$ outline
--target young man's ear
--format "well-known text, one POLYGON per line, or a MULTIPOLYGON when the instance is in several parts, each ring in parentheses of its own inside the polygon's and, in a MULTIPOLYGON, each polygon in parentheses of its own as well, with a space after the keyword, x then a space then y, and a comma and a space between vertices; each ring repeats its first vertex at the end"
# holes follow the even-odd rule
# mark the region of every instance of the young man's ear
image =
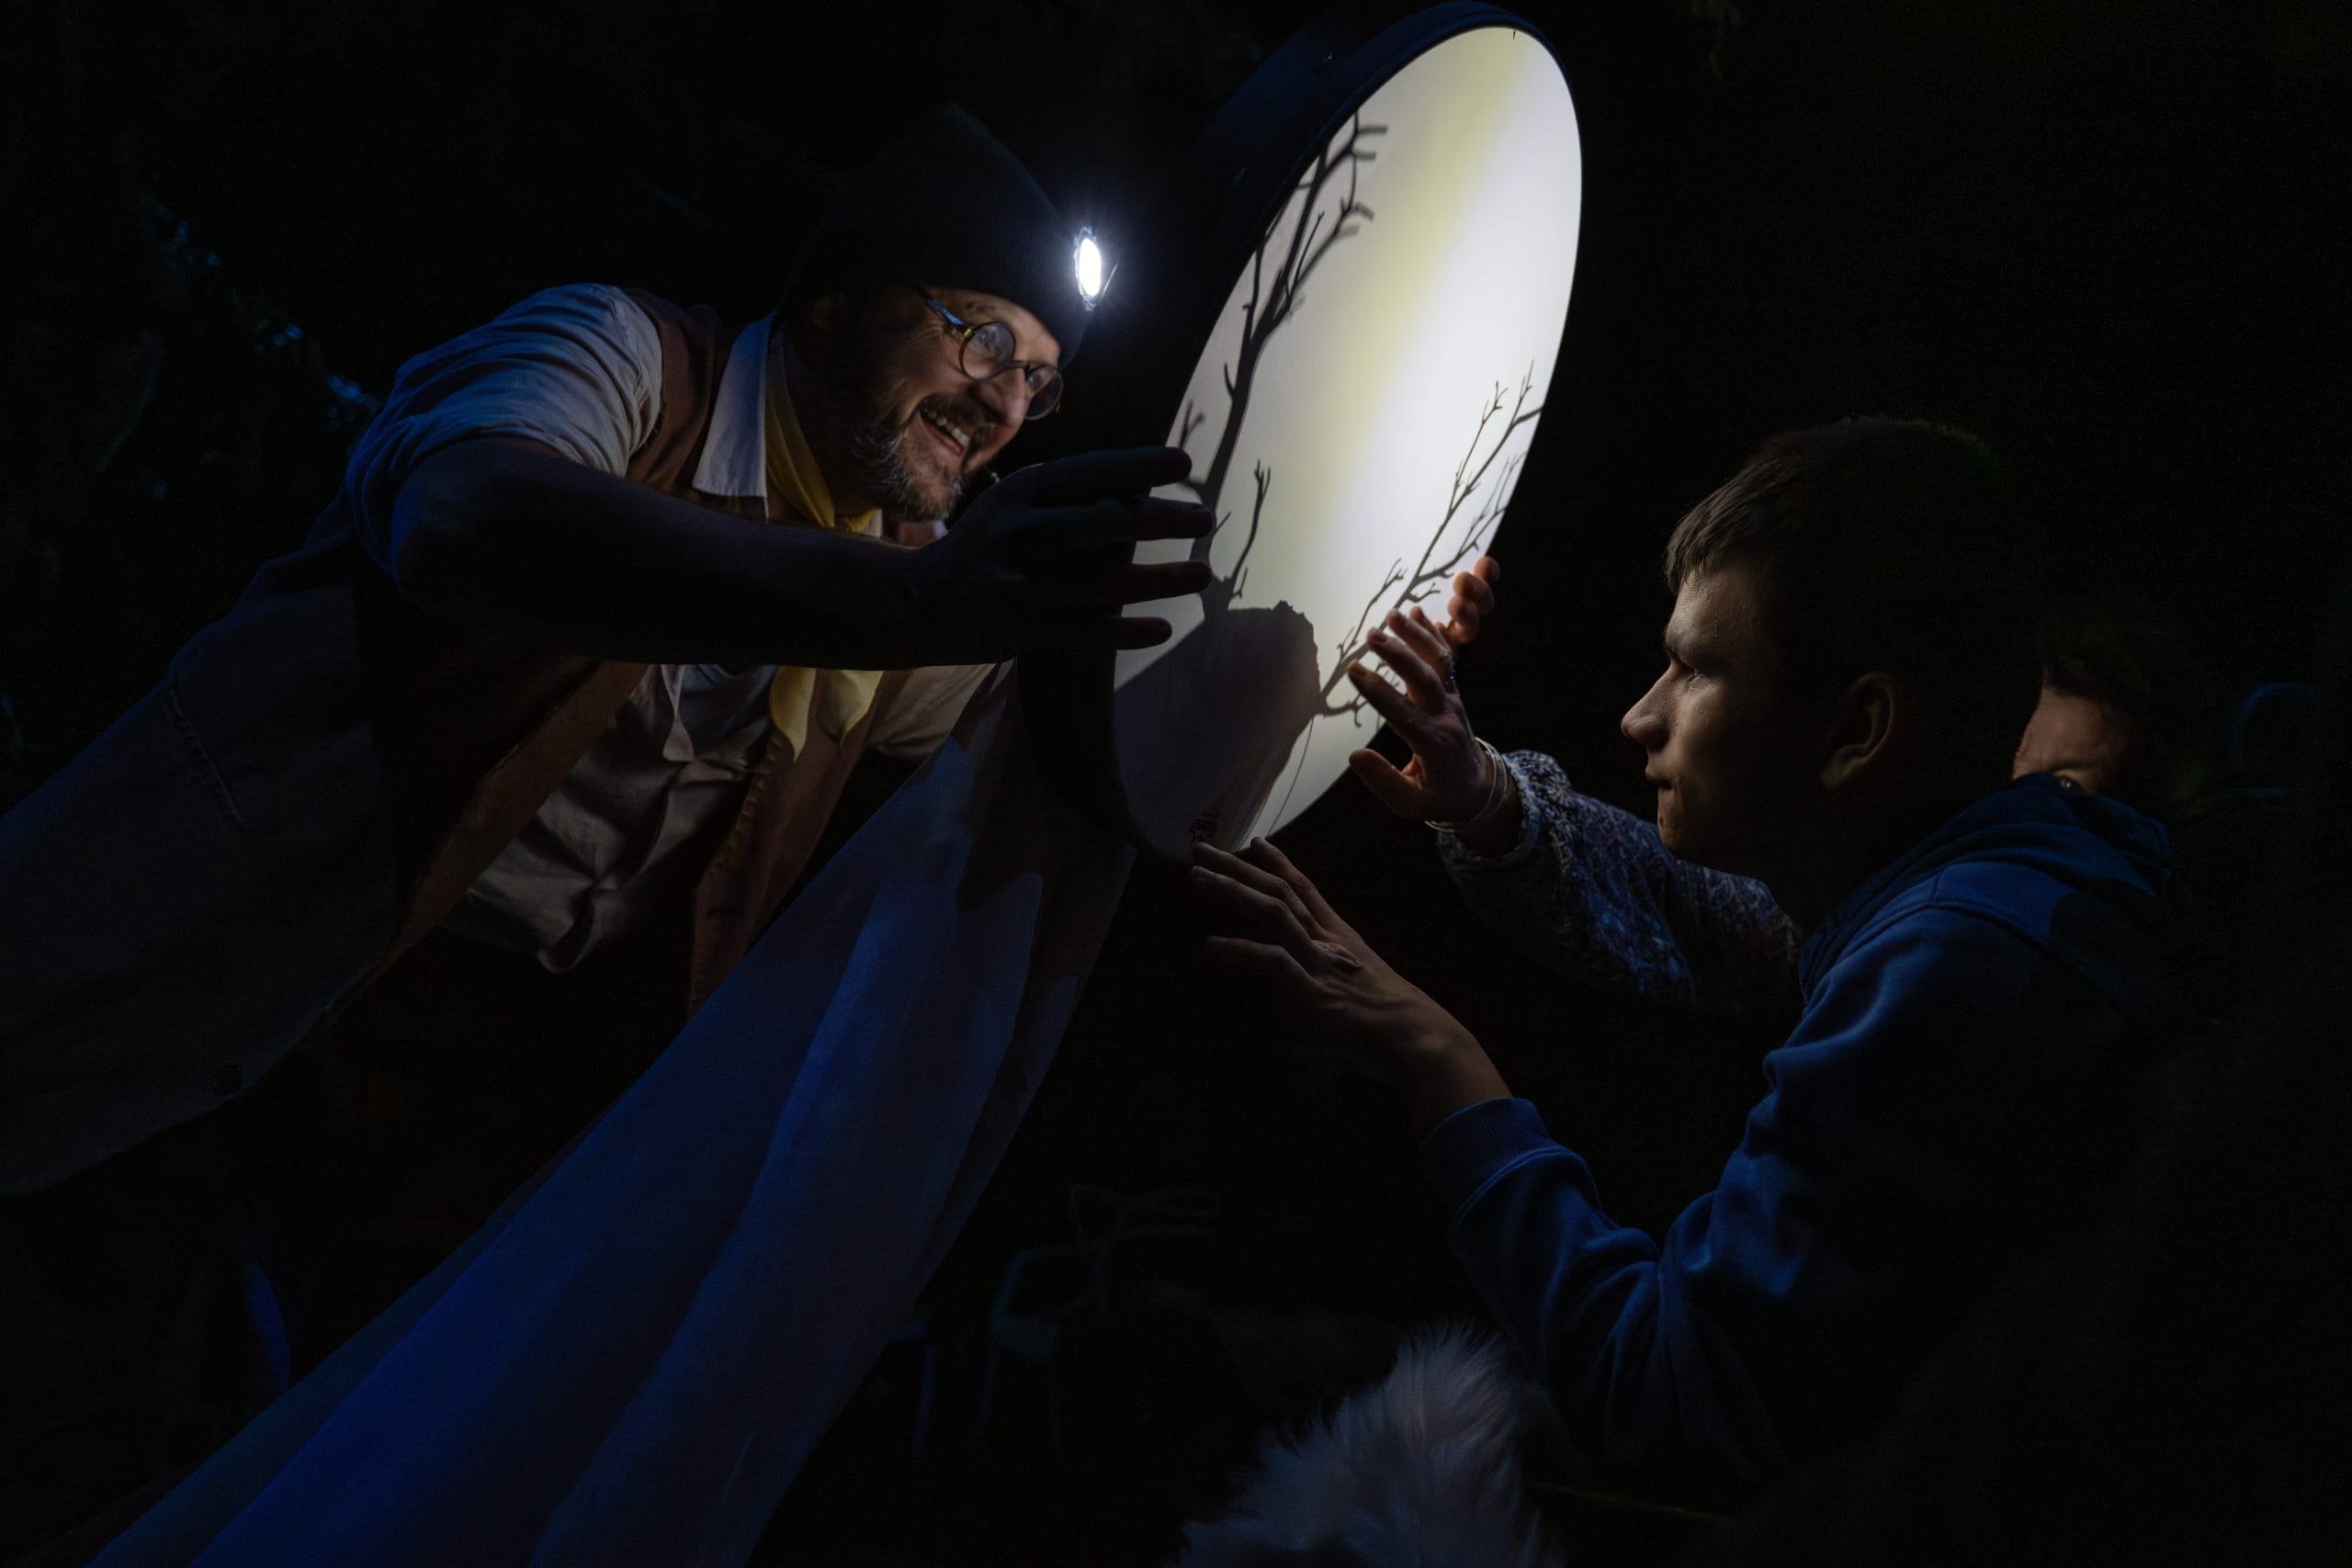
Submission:
POLYGON ((1838 698, 1826 739, 1828 750, 1819 775, 1824 789, 1843 789, 1884 766, 1912 725, 1915 705, 1910 688, 1893 675, 1873 671, 1853 681, 1838 698))

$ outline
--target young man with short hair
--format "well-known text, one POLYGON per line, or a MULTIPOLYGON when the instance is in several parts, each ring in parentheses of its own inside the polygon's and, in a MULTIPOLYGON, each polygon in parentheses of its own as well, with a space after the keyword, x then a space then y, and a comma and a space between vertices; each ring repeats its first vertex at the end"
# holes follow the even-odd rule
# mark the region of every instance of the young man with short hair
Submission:
MULTIPOLYGON (((1195 881, 1250 932, 1212 942, 1227 963, 1269 980, 1294 1019, 1404 1092, 1457 1252, 1492 1310, 1543 1374, 1579 1444, 1618 1480, 1692 1495, 1725 1495, 1871 1431, 1927 1350, 2007 1263, 2050 1233, 2054 1196, 2098 1175, 2109 1152, 2079 1137, 2131 1063, 2130 1043, 2159 1012, 2160 988, 2145 919, 2165 876, 2163 830, 2125 807, 2007 770, 2038 688, 2029 561, 1991 457, 1974 439, 1932 424, 1861 419, 1777 437, 1680 523, 1668 547, 1668 669, 1623 718, 1659 791, 1656 839, 1645 842, 1517 771, 1523 820, 1481 874, 1530 897, 1574 885, 1562 927, 1629 974, 1695 996, 1725 933, 1772 931, 1752 909, 1715 910, 1689 884, 1687 861, 1749 878, 1786 919, 1737 963, 1766 972, 1795 944, 1799 1021, 1765 1064, 1768 1087, 1718 1184, 1657 1241, 1609 1220, 1584 1162, 1553 1141, 1458 1021, 1385 965, 1271 844, 1237 858, 1204 851, 1195 881)), ((1443 646, 1408 618, 1377 646, 1404 690, 1360 671, 1357 684, 1419 753, 1469 748, 1443 646)))

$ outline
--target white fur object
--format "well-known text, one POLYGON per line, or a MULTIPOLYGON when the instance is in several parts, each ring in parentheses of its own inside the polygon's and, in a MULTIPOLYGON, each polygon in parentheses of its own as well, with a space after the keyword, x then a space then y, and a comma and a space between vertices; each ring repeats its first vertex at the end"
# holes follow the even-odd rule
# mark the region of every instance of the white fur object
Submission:
POLYGON ((1562 1561, 1546 1541, 1523 1484, 1515 1445, 1525 1420, 1522 1388, 1492 1338, 1448 1327, 1408 1342, 1385 1381, 1351 1395, 1329 1416, 1294 1436, 1269 1436, 1230 1510, 1218 1520, 1191 1523, 1177 1568, 1244 1568, 1295 1554, 1317 1562, 1353 1562, 1370 1568, 1551 1568, 1562 1561))

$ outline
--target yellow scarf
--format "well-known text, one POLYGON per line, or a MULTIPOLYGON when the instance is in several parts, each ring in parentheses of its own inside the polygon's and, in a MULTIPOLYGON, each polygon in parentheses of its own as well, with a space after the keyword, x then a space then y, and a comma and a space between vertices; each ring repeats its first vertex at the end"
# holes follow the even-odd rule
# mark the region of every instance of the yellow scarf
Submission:
MULTIPOLYGON (((829 489, 791 405, 779 355, 787 351, 781 323, 772 323, 763 439, 769 516, 789 513, 829 529, 868 535, 879 534, 878 508, 847 517, 837 516, 829 489)), ((780 667, 769 689, 769 716, 795 756, 803 750, 812 716, 825 735, 837 741, 869 711, 880 677, 880 671, 780 667)))

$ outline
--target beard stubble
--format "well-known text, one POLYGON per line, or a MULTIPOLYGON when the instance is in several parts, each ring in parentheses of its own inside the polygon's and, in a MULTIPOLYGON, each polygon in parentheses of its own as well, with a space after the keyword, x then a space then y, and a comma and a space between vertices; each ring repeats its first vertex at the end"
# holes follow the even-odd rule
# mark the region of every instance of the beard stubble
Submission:
POLYGON ((893 413, 897 399, 887 368, 903 348, 910 330, 902 322, 886 320, 876 300, 855 312, 851 322, 831 335, 812 364, 816 406, 804 416, 804 423, 823 431, 842 455, 861 491, 892 522, 933 522, 950 516, 965 494, 970 477, 960 464, 946 473, 917 462, 911 444, 929 438, 915 427, 925 411, 938 413, 971 433, 970 446, 980 446, 995 433, 995 420, 975 397, 936 393, 921 400, 913 416, 901 423, 893 413))

